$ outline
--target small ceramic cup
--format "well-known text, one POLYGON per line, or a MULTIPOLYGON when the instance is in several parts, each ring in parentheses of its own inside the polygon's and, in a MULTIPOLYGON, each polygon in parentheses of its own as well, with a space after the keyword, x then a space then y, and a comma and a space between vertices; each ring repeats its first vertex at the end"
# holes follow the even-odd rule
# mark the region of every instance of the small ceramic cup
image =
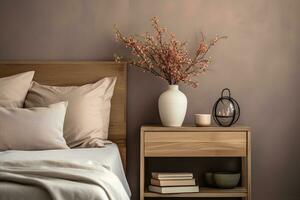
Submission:
POLYGON ((195 124, 198 126, 210 126, 211 124, 211 114, 195 114, 195 124))

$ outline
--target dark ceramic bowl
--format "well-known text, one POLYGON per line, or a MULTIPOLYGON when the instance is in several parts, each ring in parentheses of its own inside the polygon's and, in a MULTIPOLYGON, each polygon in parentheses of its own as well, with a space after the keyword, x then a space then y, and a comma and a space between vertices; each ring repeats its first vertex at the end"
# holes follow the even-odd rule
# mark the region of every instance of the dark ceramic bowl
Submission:
POLYGON ((219 173, 214 173, 213 177, 215 185, 220 188, 228 189, 236 187, 238 185, 240 178, 240 173, 229 173, 217 172, 219 173))

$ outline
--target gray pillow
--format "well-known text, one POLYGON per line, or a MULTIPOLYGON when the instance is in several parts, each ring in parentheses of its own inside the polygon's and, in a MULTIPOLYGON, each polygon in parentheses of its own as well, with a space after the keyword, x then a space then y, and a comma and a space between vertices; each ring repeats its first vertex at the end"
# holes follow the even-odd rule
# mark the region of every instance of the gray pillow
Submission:
POLYGON ((63 136, 63 128, 65 115, 67 107, 67 102, 61 102, 59 103, 50 105, 47 107, 40 107, 27 109, 19 108, 8 108, 0 107, 0 150, 36 150, 59 149, 69 149, 63 136))

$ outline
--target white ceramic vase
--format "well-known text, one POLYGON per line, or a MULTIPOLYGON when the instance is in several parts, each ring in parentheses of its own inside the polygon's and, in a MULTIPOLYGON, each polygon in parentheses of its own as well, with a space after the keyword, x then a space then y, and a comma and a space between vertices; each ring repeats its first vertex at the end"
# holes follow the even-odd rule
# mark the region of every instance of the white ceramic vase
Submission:
POLYGON ((182 126, 186 113, 187 107, 187 99, 184 93, 182 93, 179 89, 178 85, 169 85, 169 86, 168 90, 162 93, 159 98, 158 104, 159 108, 159 112, 161 121, 164 126, 173 127, 178 127, 182 126))

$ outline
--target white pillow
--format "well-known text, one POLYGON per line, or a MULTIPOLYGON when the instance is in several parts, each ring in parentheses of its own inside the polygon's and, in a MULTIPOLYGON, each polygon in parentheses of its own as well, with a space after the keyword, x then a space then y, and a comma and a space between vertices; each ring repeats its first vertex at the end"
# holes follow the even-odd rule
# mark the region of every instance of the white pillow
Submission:
POLYGON ((58 149, 69 149, 63 136, 63 128, 65 115, 67 107, 67 102, 61 102, 59 103, 50 105, 47 107, 40 107, 27 109, 17 108, 8 108, 0 107, 0 150, 35 150, 58 149))
POLYGON ((23 107, 23 104, 26 96, 29 89, 34 75, 34 71, 30 71, 28 72, 22 73, 7 77, 1 78, 0 79, 0 107, 23 107))

